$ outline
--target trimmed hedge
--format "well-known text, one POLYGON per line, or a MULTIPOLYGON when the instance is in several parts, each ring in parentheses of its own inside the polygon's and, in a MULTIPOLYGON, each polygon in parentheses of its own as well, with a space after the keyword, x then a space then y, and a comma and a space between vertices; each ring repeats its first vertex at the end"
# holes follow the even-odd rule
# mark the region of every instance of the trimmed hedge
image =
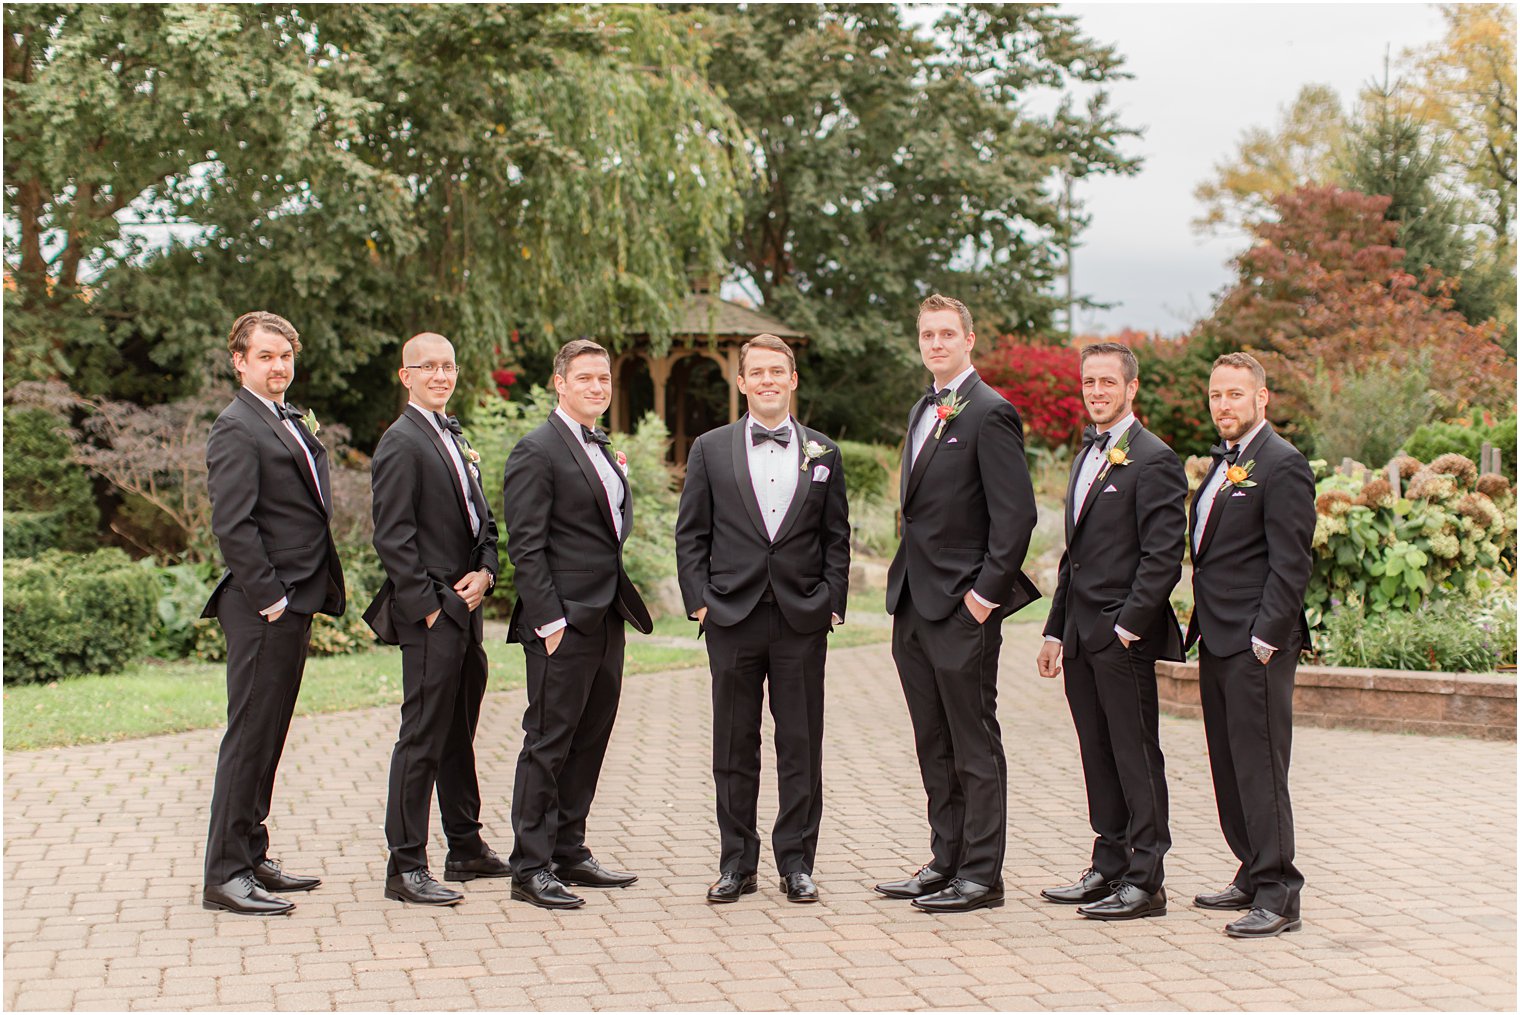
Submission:
POLYGON ((88 471, 73 461, 73 447, 66 433, 67 421, 41 409, 16 410, 4 409, 4 554, 9 557, 32 557, 47 549, 88 550, 99 544, 100 517, 88 471))
POLYGON ((839 445, 841 461, 845 472, 847 494, 853 503, 881 497, 888 493, 887 484, 891 471, 898 462, 898 452, 894 448, 854 441, 843 440, 835 442, 839 445))
POLYGON ((83 555, 50 550, 33 559, 7 559, 4 563, 4 682, 9 683, 39 682, 79 675, 114 672, 146 653, 159 595, 158 580, 119 549, 110 548, 83 555))

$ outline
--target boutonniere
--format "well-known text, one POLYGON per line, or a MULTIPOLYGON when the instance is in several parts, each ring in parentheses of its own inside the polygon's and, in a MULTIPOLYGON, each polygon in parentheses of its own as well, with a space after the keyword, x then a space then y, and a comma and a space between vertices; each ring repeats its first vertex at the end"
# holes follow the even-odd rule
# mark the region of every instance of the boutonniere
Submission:
POLYGON ((619 467, 626 470, 628 460, 626 454, 620 450, 613 453, 616 462, 619 467))
POLYGON ((471 447, 466 446, 463 450, 464 457, 471 465, 478 465, 481 459, 479 454, 471 447))
POLYGON ((312 436, 315 437, 320 429, 320 424, 313 409, 308 409, 300 421, 312 436))
POLYGON ((807 471, 810 464, 816 460, 830 453, 832 449, 828 448, 816 441, 808 440, 803 447, 803 461, 798 471, 807 471))
POLYGON ((1130 443, 1130 434, 1127 430, 1112 447, 1105 452, 1105 463, 1099 474, 1094 478, 1094 484, 1104 479, 1115 466, 1127 466, 1131 461, 1127 454, 1130 443))
POLYGON ((934 409, 939 422, 934 434, 936 440, 940 439, 948 423, 959 415, 965 407, 966 403, 956 392, 952 392, 948 400, 939 404, 934 409))
POLYGON ((1249 460, 1242 465, 1232 463, 1227 467, 1225 475, 1225 486, 1232 486, 1236 488, 1249 488, 1257 485, 1254 480, 1249 479, 1255 465, 1255 460, 1249 460))

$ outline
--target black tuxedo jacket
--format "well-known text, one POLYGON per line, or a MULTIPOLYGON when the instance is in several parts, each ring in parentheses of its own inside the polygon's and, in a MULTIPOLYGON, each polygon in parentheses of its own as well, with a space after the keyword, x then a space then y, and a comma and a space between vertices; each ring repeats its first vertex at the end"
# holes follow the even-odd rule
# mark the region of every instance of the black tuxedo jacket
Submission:
POLYGON ((410 405, 380 438, 371 462, 373 543, 388 576, 363 617, 384 643, 399 644, 395 620, 418 624, 438 608, 479 642, 482 636, 481 610, 471 611, 452 586, 465 574, 482 569, 498 573, 497 530, 480 482, 479 471, 461 448, 473 503, 482 526, 479 535, 472 534, 464 495, 442 435, 410 405))
POLYGON ((939 440, 931 433, 910 471, 907 465, 916 425, 922 413, 929 410, 928 399, 921 399, 910 414, 901 481, 901 542, 889 569, 886 606, 889 613, 896 613, 906 580, 911 586, 911 597, 917 611, 929 621, 948 618, 968 590, 1000 606, 993 619, 1005 617, 1040 597, 1037 587, 1021 570, 1038 513, 1025 457, 1021 420, 1011 404, 973 373, 960 385, 957 395, 967 403, 960 413, 947 423, 939 440))
POLYGON ((227 568, 204 608, 202 617, 216 617, 222 592, 230 585, 240 589, 257 611, 288 597, 288 609, 298 613, 341 615, 345 608, 345 582, 329 526, 330 484, 326 448, 298 422, 296 436, 252 393, 242 388, 212 425, 207 445, 208 484, 212 505, 212 526, 227 568), (320 495, 300 442, 306 442, 316 466, 320 495))
MULTIPOLYGON (((1075 487, 1085 453, 1075 455, 1065 505, 1066 549, 1060 561, 1058 582, 1044 634, 1062 639, 1064 655, 1075 655, 1078 644, 1095 653, 1115 639, 1114 624, 1140 637, 1142 646, 1162 659, 1183 660, 1182 638, 1168 597, 1179 581, 1185 543, 1187 486, 1185 472, 1175 453, 1137 421, 1129 429, 1128 464, 1109 466, 1091 486, 1079 517, 1073 521, 1075 487)), ((1117 434, 1110 448, 1124 439, 1117 434)))
MULTIPOLYGON (((1237 463, 1256 462, 1249 477, 1256 485, 1245 488, 1222 487, 1215 499, 1194 558, 1193 581, 1195 604, 1186 640, 1189 647, 1201 637, 1211 654, 1225 656, 1250 649, 1252 636, 1278 648, 1285 647, 1295 632, 1308 644, 1309 631, 1304 611, 1304 598, 1312 568, 1311 542, 1315 525, 1315 489, 1312 471, 1303 455, 1267 425, 1241 453, 1237 463)), ((1197 494, 1190 512, 1189 540, 1197 525, 1197 494)), ((1198 493, 1208 485, 1212 469, 1198 493)))
POLYGON ((753 488, 748 461, 750 417, 747 413, 736 422, 700 435, 691 448, 675 532, 680 587, 687 615, 707 606, 706 624, 730 627, 748 617, 769 585, 786 622, 798 632, 811 633, 830 626, 832 613, 845 617, 850 563, 850 532, 845 478, 838 447, 822 433, 796 424, 790 450, 798 467, 797 487, 774 540, 768 535, 753 488), (829 450, 803 468, 805 442, 814 441, 829 450), (815 478, 820 466, 827 470, 823 479, 815 478))
POLYGON ((632 495, 623 472, 605 448, 601 450, 623 482, 622 539, 617 538, 608 498, 599 475, 582 451, 582 439, 557 414, 522 438, 509 455, 503 476, 503 519, 518 598, 512 616, 508 641, 530 641, 536 638, 535 630, 562 617, 580 633, 594 633, 612 607, 639 631, 649 633, 653 626, 647 610, 623 565, 622 548, 633 527, 632 495))

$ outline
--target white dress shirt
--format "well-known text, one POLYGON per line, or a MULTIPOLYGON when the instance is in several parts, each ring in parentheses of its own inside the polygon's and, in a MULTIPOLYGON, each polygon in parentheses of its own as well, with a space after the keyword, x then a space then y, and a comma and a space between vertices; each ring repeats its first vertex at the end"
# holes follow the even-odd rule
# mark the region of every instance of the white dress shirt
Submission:
MULTIPOLYGON (((1213 509, 1215 499, 1226 480, 1226 467, 1214 469, 1196 502, 1195 513, 1197 517, 1193 539, 1193 547, 1194 555, 1198 552, 1207 523, 1213 509)), ((1224 441, 1226 448, 1244 447, 1249 445, 1267 424, 1267 420, 1263 418, 1237 442, 1224 441)), ((1252 643, 1275 653, 1277 646, 1272 646, 1253 635, 1252 643)))
MULTIPOLYGON (((249 388, 245 384, 245 389, 267 407, 294 437, 304 453, 311 473, 314 486, 321 500, 321 487, 314 458, 306 441, 297 430, 294 422, 283 416, 279 405, 249 388)), ((288 605, 288 597, 282 596, 278 601, 259 611, 261 616, 267 616, 285 609, 288 605)))
POLYGON ((461 452, 453 434, 439 425, 435 413, 412 401, 407 404, 418 413, 441 439, 453 465, 465 502, 473 536, 479 536, 481 522, 472 497, 465 465, 461 452))
POLYGON ((797 441, 802 440, 799 430, 790 416, 776 429, 789 431, 792 440, 785 448, 770 439, 757 444, 753 442, 753 431, 763 425, 749 416, 746 428, 746 448, 750 478, 768 536, 774 540, 782 522, 787 514, 801 473, 798 464, 797 441))
MULTIPOLYGON (((586 442, 583 437, 580 424, 561 408, 556 408, 555 412, 565 423, 579 442, 582 450, 600 478, 610 506, 616 536, 621 540, 623 524, 624 487, 616 467, 608 459, 598 444, 586 442)), ((568 623, 563 617, 534 630, 540 638, 547 638, 565 627, 568 623)))

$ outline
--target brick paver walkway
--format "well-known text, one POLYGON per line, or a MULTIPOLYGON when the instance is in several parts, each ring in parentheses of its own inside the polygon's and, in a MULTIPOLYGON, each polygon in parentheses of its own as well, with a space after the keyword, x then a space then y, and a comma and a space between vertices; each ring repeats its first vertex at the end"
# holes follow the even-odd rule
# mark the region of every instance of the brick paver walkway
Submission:
MULTIPOLYGON (((1172 910, 1165 918, 1103 926, 1037 900, 1037 891, 1083 868, 1088 841, 1075 741, 1059 686, 1032 676, 1037 631, 1010 627, 1001 691, 1011 793, 1006 908, 936 919, 875 895, 870 887, 927 860, 927 834, 905 707, 885 645, 836 652, 829 671, 825 821, 816 874, 825 898, 819 906, 789 906, 779 894, 766 850, 760 893, 723 908, 702 901, 715 864, 707 674, 690 671, 630 678, 590 827, 590 843, 603 861, 640 872, 640 883, 624 891, 591 892, 583 910, 555 915, 509 901, 506 881, 472 881, 464 905, 442 912, 382 900, 384 779, 397 716, 387 708, 296 720, 282 766, 272 822, 276 851, 292 869, 326 878, 288 918, 258 919, 202 911, 198 899, 205 817, 219 730, 5 757, 4 1006, 19 1009, 523 1009, 880 1009, 965 1008, 1512 1009, 1516 1000, 1515 744, 1314 729, 1297 730, 1293 769, 1301 865, 1308 879, 1302 932, 1263 942, 1234 942, 1220 933, 1226 917, 1189 908, 1191 894, 1223 885, 1233 869, 1215 820, 1200 722, 1163 719, 1176 845, 1168 860, 1172 910)), ((490 696, 478 736, 487 838, 504 854, 510 847, 509 800, 523 692, 490 696)), ((765 783, 762 824, 774 814, 774 783, 765 783)))

